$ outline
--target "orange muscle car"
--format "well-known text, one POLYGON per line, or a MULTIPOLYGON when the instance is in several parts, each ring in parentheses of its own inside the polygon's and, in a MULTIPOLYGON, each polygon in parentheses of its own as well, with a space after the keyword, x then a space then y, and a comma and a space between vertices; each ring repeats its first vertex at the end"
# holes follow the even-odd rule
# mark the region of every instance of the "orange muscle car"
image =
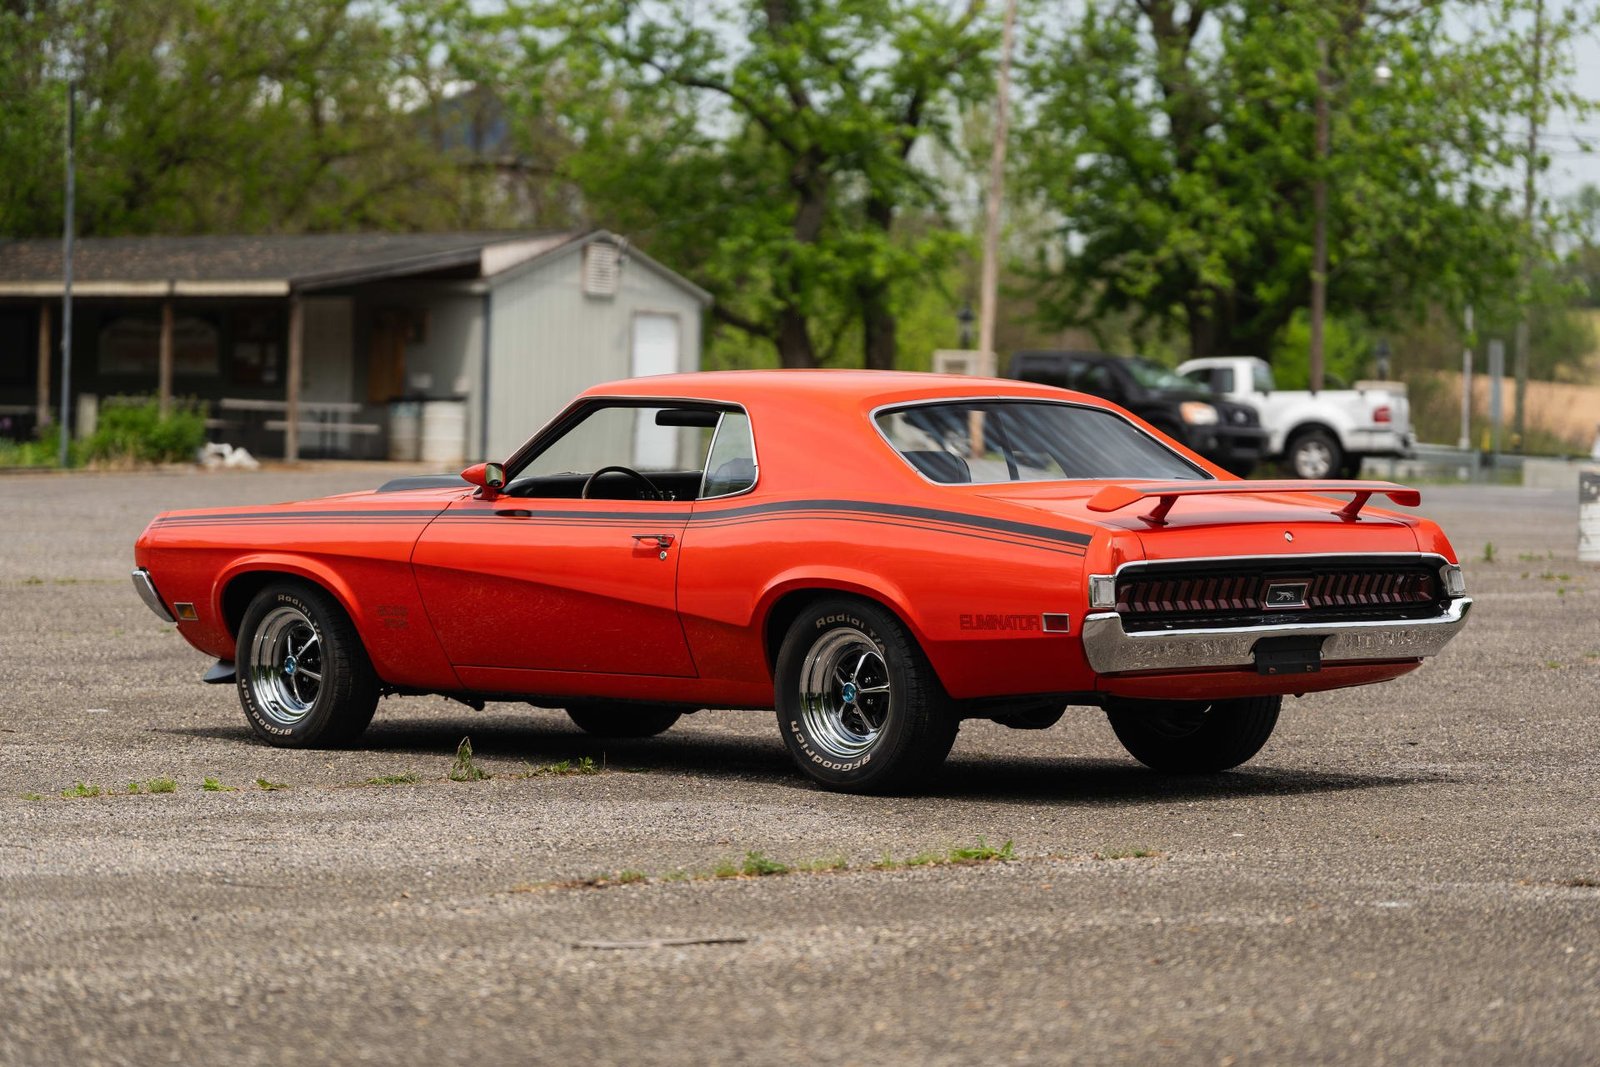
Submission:
POLYGON ((1462 627, 1470 606, 1452 547, 1431 521, 1365 506, 1373 495, 1415 506, 1418 492, 1385 482, 1239 481, 1107 401, 1018 381, 855 371, 689 373, 608 384, 586 391, 511 457, 446 477, 399 479, 375 491, 271 506, 173 511, 156 516, 137 543, 134 584, 150 607, 217 662, 206 680, 235 683, 251 730, 270 745, 348 744, 366 729, 380 695, 428 693, 564 707, 580 728, 604 736, 651 736, 698 708, 775 708, 780 732, 798 767, 825 787, 862 792, 907 788, 939 767, 966 717, 1043 729, 1073 704, 1101 707, 1130 754, 1162 772, 1214 772, 1248 761, 1271 734, 1283 695, 1379 682, 1414 670, 1462 627))

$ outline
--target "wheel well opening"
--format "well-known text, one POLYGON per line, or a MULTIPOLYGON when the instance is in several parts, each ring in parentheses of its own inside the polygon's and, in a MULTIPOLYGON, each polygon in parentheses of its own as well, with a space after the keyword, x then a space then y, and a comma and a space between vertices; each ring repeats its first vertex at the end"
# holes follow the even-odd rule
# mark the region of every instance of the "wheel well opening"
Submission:
MULTIPOLYGON (((296 582, 317 588, 332 595, 332 591, 317 582, 297 574, 278 571, 251 571, 239 575, 232 579, 224 589, 222 597, 222 615, 229 634, 236 639, 244 616, 254 598, 267 586, 275 582, 296 582)), ((335 602, 338 603, 338 597, 334 596, 335 602)))
POLYGON ((1339 440, 1338 435, 1330 426, 1319 422, 1308 422, 1296 426, 1289 434, 1286 447, 1291 446, 1307 435, 1313 433, 1320 433, 1333 439, 1336 444, 1339 440))
POLYGON ((769 671, 774 673, 779 649, 790 628, 811 603, 824 599, 852 599, 869 603, 891 614, 911 631, 903 616, 890 605, 874 597, 827 587, 817 587, 790 591, 779 598, 768 613, 764 636, 766 660, 769 671))

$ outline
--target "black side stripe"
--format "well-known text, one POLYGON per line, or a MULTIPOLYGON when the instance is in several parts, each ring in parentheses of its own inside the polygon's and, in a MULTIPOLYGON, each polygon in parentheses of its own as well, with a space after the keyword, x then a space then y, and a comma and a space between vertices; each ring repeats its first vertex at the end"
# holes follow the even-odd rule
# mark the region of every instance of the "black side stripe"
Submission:
MULTIPOLYGON (((828 513, 932 522, 1077 546, 1088 546, 1092 535, 1058 528, 941 509, 854 500, 805 500, 730 507, 698 512, 630 511, 517 508, 529 518, 562 521, 602 521, 621 524, 654 521, 720 525, 746 519, 812 516, 828 513)), ((438 520, 445 521, 503 521, 507 518, 487 509, 455 512, 447 508, 422 510, 380 509, 307 510, 298 512, 258 511, 186 516, 163 516, 156 521, 163 525, 281 524, 295 522, 349 522, 438 520)))
POLYGON ((913 506, 850 500, 808 500, 754 505, 699 512, 694 516, 694 522, 710 522, 727 518, 797 511, 825 511, 875 514, 948 523, 1084 546, 1092 541, 1091 535, 1052 527, 959 512, 913 506))

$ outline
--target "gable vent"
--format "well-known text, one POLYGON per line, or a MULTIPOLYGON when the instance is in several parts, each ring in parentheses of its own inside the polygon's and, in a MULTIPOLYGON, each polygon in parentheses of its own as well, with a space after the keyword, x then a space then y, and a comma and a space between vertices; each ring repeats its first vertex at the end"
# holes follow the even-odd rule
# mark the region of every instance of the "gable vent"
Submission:
POLYGON ((585 295, 597 297, 613 297, 618 289, 620 273, 618 251, 615 245, 600 240, 585 247, 583 263, 583 291, 585 295))

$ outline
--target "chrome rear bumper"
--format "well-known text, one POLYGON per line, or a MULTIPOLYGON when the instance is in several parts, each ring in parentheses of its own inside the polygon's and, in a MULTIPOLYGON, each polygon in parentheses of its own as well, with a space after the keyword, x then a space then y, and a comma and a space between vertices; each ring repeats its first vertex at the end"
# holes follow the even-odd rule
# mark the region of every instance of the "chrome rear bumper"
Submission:
POLYGON ((140 597, 147 606, 165 622, 172 623, 178 621, 165 605, 155 588, 148 571, 142 568, 135 568, 131 574, 132 582, 140 597))
POLYGON ((1321 652, 1323 663, 1417 659, 1436 655, 1463 626, 1473 603, 1468 597, 1451 600, 1444 615, 1433 619, 1320 623, 1284 623, 1278 625, 1137 632, 1128 634, 1116 612, 1088 615, 1082 626, 1082 641, 1089 665, 1099 674, 1254 666, 1254 646, 1264 638, 1325 636, 1321 652))

